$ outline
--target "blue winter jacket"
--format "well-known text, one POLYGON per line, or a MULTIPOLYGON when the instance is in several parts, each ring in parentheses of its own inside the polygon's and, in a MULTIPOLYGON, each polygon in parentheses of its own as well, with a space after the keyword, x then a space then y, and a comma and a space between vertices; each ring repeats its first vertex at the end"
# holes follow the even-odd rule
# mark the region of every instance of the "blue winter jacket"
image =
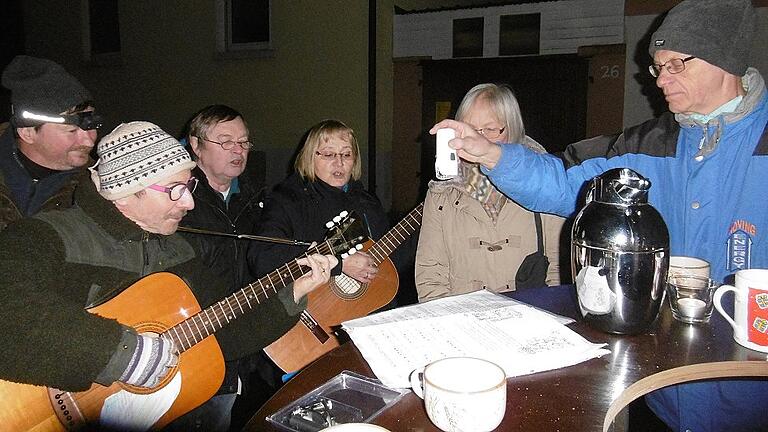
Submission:
POLYGON ((497 187, 520 204, 532 210, 569 216, 577 209, 578 196, 587 181, 612 168, 629 167, 652 181, 648 200, 662 215, 670 231, 670 254, 701 257, 711 263, 712 278, 720 280, 740 269, 751 268, 768 268, 768 184, 765 179, 768 174, 768 99, 763 79, 757 70, 750 68, 743 80, 748 91, 734 113, 725 113, 706 124, 698 123, 684 115, 667 114, 626 130, 618 136, 603 136, 571 144, 561 157, 533 152, 518 144, 504 145, 501 158, 494 169, 485 171, 497 187))
MULTIPOLYGON (((501 158, 493 170, 484 170, 499 189, 522 205, 532 210, 571 216, 577 208, 578 196, 587 181, 609 169, 620 167, 629 167, 651 180, 650 202, 662 214, 669 229, 672 255, 700 256, 710 262, 712 277, 720 280, 742 268, 768 268, 768 133, 768 98, 763 78, 756 69, 750 68, 742 79, 747 93, 734 112, 721 115, 705 124, 698 123, 688 116, 667 114, 626 130, 618 136, 602 136, 570 145, 561 157, 535 153, 518 144, 504 145, 501 158)), ((761 402, 768 393, 768 380, 719 380, 700 381, 670 386, 647 394, 646 400, 651 409, 675 431, 717 432, 724 431, 768 431, 768 420, 761 402)))

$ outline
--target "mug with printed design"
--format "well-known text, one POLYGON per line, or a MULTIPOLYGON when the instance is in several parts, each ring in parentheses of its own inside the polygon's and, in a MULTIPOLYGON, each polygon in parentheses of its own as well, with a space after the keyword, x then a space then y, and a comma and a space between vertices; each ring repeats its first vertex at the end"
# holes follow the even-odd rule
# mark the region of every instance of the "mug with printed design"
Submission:
POLYGON ((435 361, 422 368, 414 370, 410 377, 411 385, 414 392, 424 400, 427 414, 431 421, 440 429, 447 432, 488 432, 494 430, 503 420, 506 408, 506 375, 503 369, 495 363, 483 359, 467 357, 451 357, 435 361))
POLYGON ((751 269, 747 270, 741 270, 736 273, 734 285, 721 285, 714 294, 714 305, 718 312, 727 320, 734 330, 734 340, 741 345, 760 352, 768 352, 768 269, 751 269), (732 318, 722 307, 722 296, 731 290, 734 294, 734 314, 732 318))

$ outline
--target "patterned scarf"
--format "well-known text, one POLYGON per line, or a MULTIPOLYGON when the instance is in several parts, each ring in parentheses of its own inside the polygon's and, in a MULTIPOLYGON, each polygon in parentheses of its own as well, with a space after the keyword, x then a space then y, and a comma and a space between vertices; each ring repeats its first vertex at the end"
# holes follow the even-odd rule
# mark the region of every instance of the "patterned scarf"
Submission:
POLYGON ((494 223, 497 221, 500 212, 507 200, 507 197, 497 190, 491 183, 487 176, 481 172, 478 164, 466 162, 462 160, 459 165, 459 178, 463 179, 459 187, 473 198, 480 202, 487 213, 494 223))

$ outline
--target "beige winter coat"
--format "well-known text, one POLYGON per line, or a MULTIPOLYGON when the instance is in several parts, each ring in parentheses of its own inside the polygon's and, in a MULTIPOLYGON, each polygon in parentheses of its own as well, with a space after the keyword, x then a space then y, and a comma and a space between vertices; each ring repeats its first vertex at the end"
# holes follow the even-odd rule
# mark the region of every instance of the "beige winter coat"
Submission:
MULTIPOLYGON (((536 231, 533 213, 508 200, 499 214, 498 221, 494 224, 479 202, 455 187, 433 182, 426 197, 415 265, 415 276, 419 302, 453 295, 471 292, 485 288, 495 292, 515 290, 515 276, 524 258, 538 249, 536 231)), ((550 263, 546 281, 548 285, 559 285, 559 241, 564 219, 556 216, 542 214, 545 253, 550 263)))

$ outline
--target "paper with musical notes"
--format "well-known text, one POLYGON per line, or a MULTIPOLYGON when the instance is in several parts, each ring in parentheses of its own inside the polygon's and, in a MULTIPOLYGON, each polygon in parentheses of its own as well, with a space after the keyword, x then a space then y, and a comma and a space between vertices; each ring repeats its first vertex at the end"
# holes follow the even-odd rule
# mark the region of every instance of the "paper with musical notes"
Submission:
POLYGON ((604 344, 591 343, 565 326, 573 320, 543 311, 503 296, 485 290, 441 299, 383 312, 341 323, 378 378, 384 385, 397 388, 410 387, 409 376, 412 371, 438 359, 457 356, 468 356, 486 359, 500 365, 509 377, 517 376, 565 367, 608 354, 604 344))

